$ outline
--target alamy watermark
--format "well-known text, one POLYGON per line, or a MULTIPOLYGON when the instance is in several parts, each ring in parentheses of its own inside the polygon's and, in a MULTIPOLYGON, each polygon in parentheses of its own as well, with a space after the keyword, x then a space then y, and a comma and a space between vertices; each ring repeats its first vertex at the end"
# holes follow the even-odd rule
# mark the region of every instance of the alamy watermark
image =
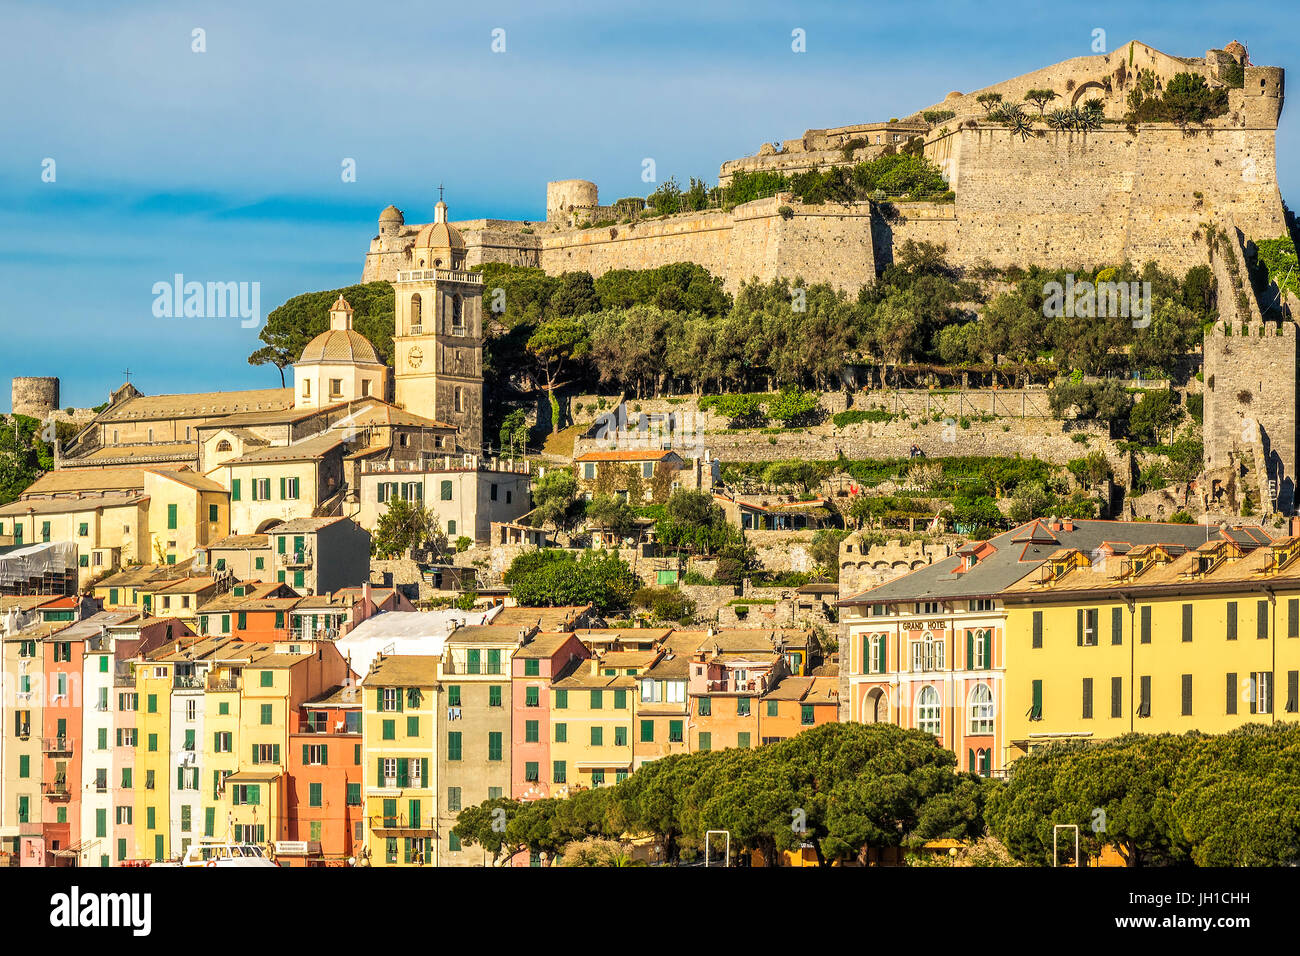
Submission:
POLYGON ((1072 273, 1066 275, 1065 282, 1049 281, 1043 285, 1043 315, 1049 318, 1069 317, 1130 318, 1134 328, 1147 328, 1151 323, 1151 307, 1152 295, 1150 282, 1076 281, 1072 273))
POLYGON ((686 452, 690 458, 704 453, 703 433, 698 413, 690 410, 680 410, 659 414, 638 413, 635 418, 628 418, 626 403, 620 403, 615 409, 602 415, 595 423, 594 440, 619 450, 668 449, 686 452))
POLYGON ((153 283, 153 316, 160 318, 215 318, 238 317, 242 328, 255 328, 261 323, 260 304, 260 282, 235 281, 217 282, 185 281, 184 274, 176 273, 171 282, 161 281, 153 283))

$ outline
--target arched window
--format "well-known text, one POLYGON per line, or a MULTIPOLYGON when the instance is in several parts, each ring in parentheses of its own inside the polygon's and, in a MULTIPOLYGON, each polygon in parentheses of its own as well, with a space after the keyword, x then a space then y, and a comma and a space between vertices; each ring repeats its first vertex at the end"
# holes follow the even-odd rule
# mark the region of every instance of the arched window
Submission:
POLYGON ((923 635, 922 639, 913 641, 911 645, 912 661, 912 670, 917 672, 939 670, 945 669, 946 647, 945 639, 941 636, 936 638, 932 632, 926 631, 923 635))
POLYGON ((924 685, 918 694, 917 709, 917 728, 937 737, 941 736, 941 711, 940 698, 936 689, 930 685, 924 685))
POLYGON ((463 324, 463 300, 461 294, 455 294, 452 299, 452 325, 454 330, 458 330, 463 324))
POLYGON ((412 334, 420 334, 422 326, 422 300, 418 293, 413 295, 410 301, 410 329, 412 334))
POLYGON ((992 734, 994 730, 994 705, 992 692, 988 685, 981 683, 976 685, 971 694, 969 705, 970 731, 971 735, 980 734, 992 734))
POLYGON ((991 635, 987 629, 967 632, 967 669, 986 669, 992 667, 991 642, 991 635))
POLYGON ((216 444, 216 452, 220 453, 223 452, 230 452, 232 449, 231 443, 227 440, 223 439, 216 444))

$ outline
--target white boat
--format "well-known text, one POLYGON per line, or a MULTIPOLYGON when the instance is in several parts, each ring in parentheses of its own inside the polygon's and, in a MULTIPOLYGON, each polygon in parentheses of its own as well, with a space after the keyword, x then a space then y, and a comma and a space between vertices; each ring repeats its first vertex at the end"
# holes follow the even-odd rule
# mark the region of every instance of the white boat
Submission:
POLYGON ((190 867, 275 867, 279 865, 269 859, 261 847, 252 844, 208 843, 191 844, 185 855, 179 862, 173 861, 154 863, 153 866, 190 867))

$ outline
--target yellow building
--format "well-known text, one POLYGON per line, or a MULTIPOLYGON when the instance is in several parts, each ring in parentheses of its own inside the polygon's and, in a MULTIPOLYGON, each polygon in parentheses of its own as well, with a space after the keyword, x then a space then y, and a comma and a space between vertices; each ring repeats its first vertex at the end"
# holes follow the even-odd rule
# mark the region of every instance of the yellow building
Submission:
POLYGON ((211 479, 190 471, 145 469, 144 474, 144 492, 149 500, 148 528, 149 532, 148 558, 161 563, 174 564, 194 556, 195 550, 230 533, 230 496, 227 490, 211 479))
POLYGON ((362 684, 362 772, 365 808, 365 851, 371 866, 396 867, 438 865, 439 841, 435 828, 437 791, 435 750, 436 710, 439 704, 438 656, 397 655, 377 658, 362 684))
POLYGON ((576 661, 569 672, 552 681, 550 688, 551 744, 550 791, 553 796, 564 796, 573 789, 609 785, 626 779, 633 766, 633 735, 640 675, 652 667, 661 656, 660 650, 643 651, 608 651, 586 660, 576 661))
POLYGON ((136 717, 137 738, 134 770, 135 788, 134 812, 137 859, 166 860, 172 856, 170 806, 171 749, 171 700, 176 664, 170 661, 147 659, 135 669, 138 706, 136 717))
POLYGON ((1194 549, 1149 544, 1112 554, 1059 550, 1042 567, 1001 592, 1007 616, 1006 731, 1013 758, 1045 742, 1066 739, 1106 739, 1130 732, 1225 732, 1245 723, 1295 719, 1300 695, 1300 538, 1286 538, 1264 545, 1240 536, 1210 541, 1194 549))

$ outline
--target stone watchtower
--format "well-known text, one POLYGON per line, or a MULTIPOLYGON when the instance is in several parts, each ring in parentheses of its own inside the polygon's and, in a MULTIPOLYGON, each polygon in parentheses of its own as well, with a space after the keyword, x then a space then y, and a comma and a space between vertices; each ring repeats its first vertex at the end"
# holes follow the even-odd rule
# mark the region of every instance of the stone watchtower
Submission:
POLYGON ((16 377, 12 379, 11 388, 12 414, 28 416, 43 421, 59 408, 59 393, 60 383, 57 377, 42 376, 38 377, 16 377))
POLYGON ((435 208, 435 221, 420 228, 411 250, 411 269, 398 272, 394 282, 396 306, 394 345, 395 402, 413 414, 454 425, 459 429, 457 440, 461 449, 479 452, 483 441, 482 316, 483 275, 465 271, 466 244, 459 231, 448 223, 448 205, 440 199, 435 208))

